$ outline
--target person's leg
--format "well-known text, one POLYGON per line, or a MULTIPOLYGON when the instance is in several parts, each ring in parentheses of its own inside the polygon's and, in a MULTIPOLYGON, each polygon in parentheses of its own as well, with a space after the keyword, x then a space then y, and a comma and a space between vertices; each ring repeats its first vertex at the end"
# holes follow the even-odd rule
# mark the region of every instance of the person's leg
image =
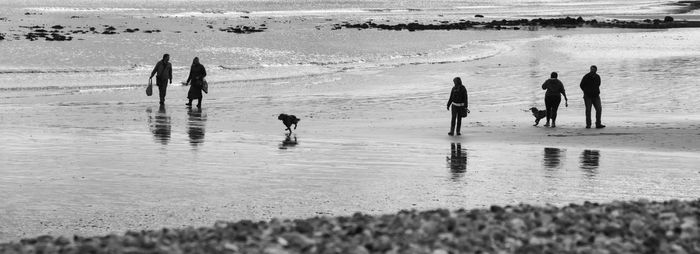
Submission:
POLYGON ((601 101, 600 97, 596 97, 592 99, 592 104, 596 111, 596 127, 600 127, 603 126, 601 121, 602 113, 602 108, 601 101))
POLYGON ((458 112, 456 111, 455 106, 451 106, 451 122, 450 133, 449 131, 448 135, 453 135, 454 133, 455 126, 456 122, 456 120, 459 116, 458 117, 458 112))
POLYGON ((588 97, 584 97, 585 108, 586 124, 586 128, 590 128, 591 126, 591 114, 592 98, 588 97))
POLYGON ((159 93, 159 98, 160 104, 164 104, 165 97, 166 93, 167 86, 163 85, 158 85, 159 93))
POLYGON ((193 99, 189 98, 188 99, 189 102, 185 104, 188 106, 191 106, 193 99))
POLYGON ((552 105, 551 98, 547 96, 545 98, 546 122, 544 126, 546 127, 550 126, 550 121, 552 114, 552 105))
MULTIPOLYGON (((457 114, 456 121, 456 135, 461 135, 461 123, 462 119, 461 115, 457 114)), ((460 107, 460 111, 463 110, 467 110, 460 107)))
POLYGON ((551 126, 552 128, 556 127, 556 121, 558 109, 559 105, 560 105, 561 99, 560 97, 556 97, 552 96, 551 100, 550 98, 551 112, 551 126))
POLYGON ((201 108, 201 104, 202 98, 200 98, 202 97, 198 98, 198 102, 197 107, 200 108, 201 108))

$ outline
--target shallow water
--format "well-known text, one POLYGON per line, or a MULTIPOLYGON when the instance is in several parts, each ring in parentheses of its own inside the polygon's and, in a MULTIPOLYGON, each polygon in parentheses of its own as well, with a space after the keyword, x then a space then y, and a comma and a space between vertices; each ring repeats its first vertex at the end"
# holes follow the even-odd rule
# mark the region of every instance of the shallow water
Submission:
MULTIPOLYGON (((0 28, 54 22, 75 26, 119 24, 119 28, 168 28, 160 34, 85 35, 82 40, 60 43, 18 40, 0 41, 0 128, 4 137, 0 145, 0 241, 44 234, 100 234, 134 229, 209 225, 217 220, 292 218, 319 215, 346 215, 354 212, 389 213, 408 208, 467 208, 524 202, 536 204, 647 198, 655 200, 696 198, 698 194, 700 137, 695 131, 700 124, 700 101, 695 63, 700 56, 698 29, 647 31, 599 29, 520 31, 453 31, 399 32, 326 29, 340 20, 363 20, 371 16, 387 19, 453 19, 429 11, 407 12, 379 11, 323 16, 298 17, 299 8, 275 15, 266 32, 241 36, 202 30, 211 21, 218 27, 259 22, 267 17, 263 10, 247 19, 222 16, 159 18, 155 16, 193 11, 185 8, 156 12, 135 2, 121 1, 126 9, 13 9, 44 12, 0 24, 0 28), (531 128, 532 119, 525 109, 542 105, 544 93, 538 88, 552 70, 557 71, 569 92, 570 107, 560 109, 559 129, 531 128), (577 83, 591 64, 597 64, 603 80, 605 131, 581 129, 583 108, 577 83), (462 76, 469 91, 472 114, 466 119, 462 137, 447 137, 445 101, 453 76, 462 76), (142 95, 147 74, 164 51, 172 54, 176 78, 164 107, 158 107, 155 98, 142 95), (188 87, 176 83, 184 79, 190 59, 198 54, 208 69, 211 93, 205 96, 203 109, 187 109, 184 105, 188 87), (276 117, 280 113, 296 114, 302 119, 295 133, 287 136, 276 117), (67 18, 76 12, 89 18, 67 18)), ((65 8, 101 8, 86 1, 71 1, 65 8)), ((544 2, 570 8, 575 2, 544 2)), ((497 15, 508 15, 496 6, 497 15)))

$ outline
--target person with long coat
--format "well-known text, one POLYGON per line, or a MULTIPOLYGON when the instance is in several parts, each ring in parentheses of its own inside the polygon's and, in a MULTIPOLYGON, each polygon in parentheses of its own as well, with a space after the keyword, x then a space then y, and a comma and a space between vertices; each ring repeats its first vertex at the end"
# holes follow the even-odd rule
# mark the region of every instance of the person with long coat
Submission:
POLYGON ((449 99, 447 103, 447 110, 451 110, 452 114, 450 132, 447 134, 453 137, 456 126, 456 135, 461 135, 461 118, 465 116, 469 113, 468 104, 468 98, 467 91, 465 87, 462 83, 461 78, 455 77, 453 80, 454 85, 451 91, 449 99))
POLYGON ((198 101, 197 107, 201 109, 201 103, 203 95, 202 94, 204 78, 207 75, 204 67, 199 61, 199 57, 194 57, 192 65, 190 71, 189 76, 186 82, 188 84, 190 84, 190 88, 188 92, 188 96, 189 102, 185 105, 191 106, 193 100, 197 99, 198 101))

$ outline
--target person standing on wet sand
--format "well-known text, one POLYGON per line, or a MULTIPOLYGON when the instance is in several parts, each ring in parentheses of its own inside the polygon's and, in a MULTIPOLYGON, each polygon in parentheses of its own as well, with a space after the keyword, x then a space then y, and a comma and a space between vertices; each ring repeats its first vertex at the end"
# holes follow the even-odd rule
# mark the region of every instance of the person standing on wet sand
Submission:
POLYGON ((551 120, 551 127, 554 128, 556 127, 556 120, 558 108, 560 104, 561 100, 561 95, 563 95, 565 99, 565 106, 568 107, 568 101, 563 84, 558 78, 558 74, 556 72, 552 72, 549 79, 545 81, 542 85, 542 89, 546 91, 545 98, 546 114, 546 122, 545 127, 550 127, 550 118, 551 120))
POLYGON ((581 80, 580 87, 584 94, 584 98, 586 119, 586 128, 591 128, 591 106, 595 107, 596 113, 596 123, 595 121, 596 128, 605 128, 601 121, 602 109, 601 105, 600 92, 600 86, 601 82, 600 77, 597 73, 597 68, 594 64, 590 68, 590 72, 585 75, 581 80))
POLYGON ((169 64, 169 54, 164 54, 162 60, 157 63, 152 72, 149 78, 149 82, 151 81, 154 75, 156 75, 156 84, 158 87, 159 91, 160 105, 164 104, 168 82, 172 85, 172 67, 170 62, 169 64))
POLYGON ((454 84, 449 99, 447 103, 447 110, 452 109, 451 127, 448 135, 452 136, 454 135, 455 127, 456 125, 456 135, 461 135, 460 128, 461 130, 461 118, 466 115, 469 111, 468 106, 468 96, 466 88, 462 84, 461 78, 455 77, 453 80, 454 84))
POLYGON ((193 99, 197 99, 198 101, 197 107, 200 108, 203 95, 202 94, 203 84, 203 80, 206 75, 206 71, 203 65, 199 61, 199 57, 194 57, 189 76, 186 83, 190 84, 190 88, 188 92, 188 97, 189 101, 186 105, 191 107, 193 99))

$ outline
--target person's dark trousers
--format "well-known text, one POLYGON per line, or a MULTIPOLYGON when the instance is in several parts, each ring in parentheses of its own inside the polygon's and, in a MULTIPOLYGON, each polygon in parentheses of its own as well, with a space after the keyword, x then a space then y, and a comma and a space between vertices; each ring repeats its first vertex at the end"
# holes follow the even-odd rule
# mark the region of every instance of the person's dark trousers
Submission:
POLYGON ((455 129, 455 124, 456 126, 456 130, 458 134, 461 133, 461 120, 462 118, 459 113, 461 109, 461 106, 457 106, 453 105, 451 107, 452 118, 451 119, 451 124, 450 133, 454 133, 455 129))
POLYGON ((545 102, 547 117, 547 123, 549 123, 551 118, 552 122, 552 125, 554 125, 556 120, 558 108, 560 104, 561 100, 561 96, 545 96, 545 102))
POLYGON ((167 88, 167 80, 162 81, 158 80, 157 79, 157 84, 159 92, 160 102, 160 104, 164 104, 167 88))
POLYGON ((591 126, 591 106, 595 107, 596 113, 596 123, 595 121, 596 126, 602 125, 601 124, 601 117, 602 113, 601 100, 599 96, 584 96, 585 109, 586 119, 586 126, 589 127, 591 126))

